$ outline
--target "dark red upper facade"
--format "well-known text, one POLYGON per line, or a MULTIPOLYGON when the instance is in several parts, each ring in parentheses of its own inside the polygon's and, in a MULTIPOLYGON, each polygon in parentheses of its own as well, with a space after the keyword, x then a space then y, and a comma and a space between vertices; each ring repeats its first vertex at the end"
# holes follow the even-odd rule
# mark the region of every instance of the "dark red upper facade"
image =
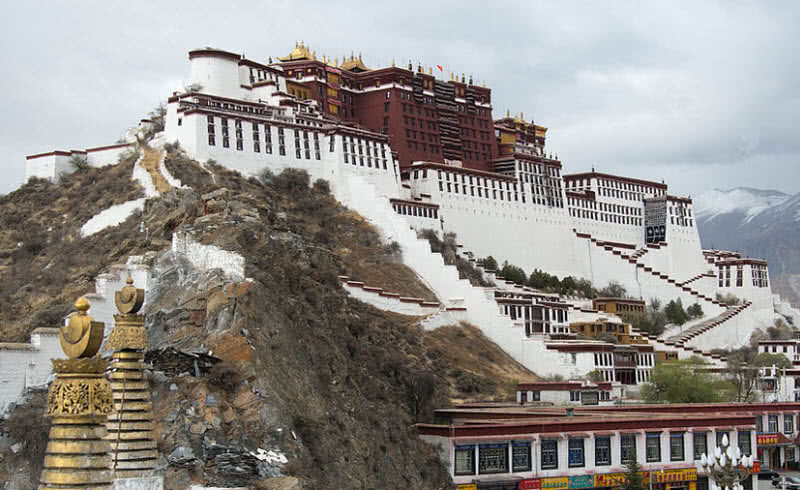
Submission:
POLYGON ((359 59, 351 58, 340 65, 311 58, 279 62, 286 78, 288 94, 316 100, 324 113, 361 125, 371 130, 388 135, 400 166, 405 167, 416 161, 444 163, 460 161, 464 167, 494 172, 493 162, 498 156, 498 143, 495 135, 491 103, 491 90, 463 79, 442 81, 421 69, 392 67, 370 70, 359 59))

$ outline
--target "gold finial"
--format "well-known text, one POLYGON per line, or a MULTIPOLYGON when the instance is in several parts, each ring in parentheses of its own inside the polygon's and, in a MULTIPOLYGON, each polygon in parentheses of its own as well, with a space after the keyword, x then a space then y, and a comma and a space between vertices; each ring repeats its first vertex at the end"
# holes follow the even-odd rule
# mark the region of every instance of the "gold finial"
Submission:
POLYGON ((486 88, 486 83, 485 81, 486 80, 482 81, 482 87, 485 88, 486 88))
POLYGON ((392 67, 396 67, 395 59, 393 57, 392 62, 392 67))
POLYGON ((362 54, 363 53, 359 52, 359 56, 358 57, 359 61, 362 61, 362 54))
POLYGON ((524 116, 524 112, 521 112, 520 114, 520 118, 523 122, 525 120, 524 116))
POLYGON ((351 52, 350 60, 352 60, 356 57, 354 57, 354 52, 352 49, 351 52))
POLYGON ((510 109, 507 109, 507 112, 506 117, 510 117, 510 109))
POLYGON ((431 75, 433 74, 432 67, 429 67, 429 69, 428 74, 431 75))
POLYGON ((450 76, 450 80, 453 81, 454 79, 454 72, 451 71, 450 76))
POLYGON ((87 315, 87 313, 90 308, 90 304, 88 300, 84 297, 80 297, 75 303, 75 309, 77 310, 79 315, 87 315))
POLYGON ((334 60, 334 66, 338 67, 339 65, 338 61, 338 57, 335 57, 334 60))
POLYGON ((104 324, 101 322, 95 322, 87 313, 90 308, 90 303, 85 297, 81 297, 75 303, 75 308, 78 313, 71 316, 66 326, 60 328, 60 341, 63 351, 69 358, 73 359, 93 357, 99 350, 103 340, 104 324))
POLYGON ((295 48, 298 48, 299 46, 298 42, 296 40, 295 44, 295 48))

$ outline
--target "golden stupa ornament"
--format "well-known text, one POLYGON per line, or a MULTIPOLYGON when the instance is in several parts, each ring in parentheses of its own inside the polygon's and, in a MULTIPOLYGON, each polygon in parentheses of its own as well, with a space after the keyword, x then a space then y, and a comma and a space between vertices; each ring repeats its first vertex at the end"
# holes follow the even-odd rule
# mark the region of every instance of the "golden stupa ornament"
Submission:
POLYGON ((112 481, 110 466, 109 444, 104 438, 106 434, 105 421, 112 409, 112 393, 110 385, 104 376, 108 362, 96 356, 102 343, 104 323, 93 321, 88 314, 90 306, 86 298, 80 298, 75 305, 77 312, 71 316, 67 326, 60 328, 60 339, 63 350, 69 359, 52 360, 56 377, 49 387, 46 414, 52 421, 39 490, 86 489, 102 490, 110 488, 112 481))
POLYGON ((144 302, 144 290, 133 287, 133 280, 129 276, 126 286, 115 293, 115 303, 119 313, 115 315, 115 327, 108 339, 106 347, 113 351, 110 372, 115 411, 107 419, 108 440, 111 446, 111 467, 116 478, 148 477, 152 475, 157 464, 158 454, 155 436, 150 387, 144 372, 144 352, 148 345, 143 315, 138 313, 144 302))

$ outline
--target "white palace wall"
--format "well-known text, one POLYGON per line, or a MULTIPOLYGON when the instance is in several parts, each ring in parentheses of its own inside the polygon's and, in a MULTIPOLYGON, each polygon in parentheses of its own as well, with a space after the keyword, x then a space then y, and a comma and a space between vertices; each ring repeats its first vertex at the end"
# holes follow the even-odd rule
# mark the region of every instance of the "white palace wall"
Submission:
POLYGON ((57 328, 37 328, 31 335, 30 343, 0 343, 0 415, 9 408, 10 404, 19 400, 24 391, 28 388, 45 385, 48 381, 52 370, 51 360, 62 357, 62 353, 57 328))
POLYGON ((63 175, 71 173, 76 170, 69 161, 74 156, 85 156, 88 164, 93 167, 100 167, 118 163, 121 155, 134 147, 135 143, 122 143, 101 147, 91 148, 83 150, 73 150, 69 151, 57 150, 50 152, 26 157, 25 176, 26 181, 33 177, 42 178, 55 181, 63 175))

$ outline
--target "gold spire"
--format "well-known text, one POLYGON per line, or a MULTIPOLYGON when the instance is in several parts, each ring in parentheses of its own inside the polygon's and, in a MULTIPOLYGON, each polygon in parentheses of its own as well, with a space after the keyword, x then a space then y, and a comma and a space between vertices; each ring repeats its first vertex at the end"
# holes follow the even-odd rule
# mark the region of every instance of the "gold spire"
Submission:
POLYGON ((429 67, 429 75, 432 75, 433 74, 432 67, 429 67))
POLYGON ((392 67, 396 67, 395 59, 393 57, 392 62, 392 67))
POLYGON ((99 350, 98 338, 102 343, 104 325, 100 322, 94 322, 87 312, 91 306, 85 298, 79 298, 75 304, 77 312, 70 317, 68 325, 60 328, 61 347, 70 359, 52 359, 56 377, 48 389, 46 416, 52 420, 40 481, 40 489, 72 488, 77 489, 110 489, 113 481, 113 476, 110 470, 110 445, 104 438, 106 434, 105 421, 113 407, 112 389, 104 375, 108 362, 96 355, 99 350))
POLYGON ((510 117, 510 109, 507 109, 507 112, 506 117, 510 117))
POLYGON ((485 81, 486 80, 482 81, 482 87, 485 88, 486 88, 486 85, 485 81))

